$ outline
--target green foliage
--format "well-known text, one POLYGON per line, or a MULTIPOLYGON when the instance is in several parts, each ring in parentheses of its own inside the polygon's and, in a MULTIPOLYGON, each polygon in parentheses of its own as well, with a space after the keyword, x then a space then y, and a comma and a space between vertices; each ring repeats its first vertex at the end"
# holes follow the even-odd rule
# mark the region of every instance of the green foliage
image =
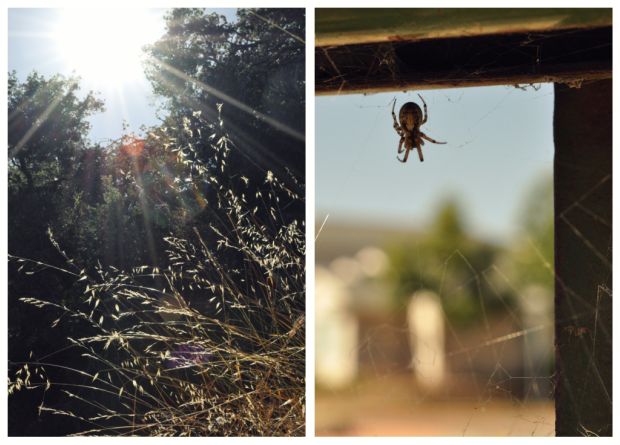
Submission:
POLYGON ((230 23, 222 16, 199 9, 174 9, 167 16, 167 33, 149 49, 150 61, 147 73, 157 94, 168 99, 167 108, 169 112, 166 125, 180 143, 192 143, 200 159, 207 160, 209 133, 204 131, 205 122, 215 123, 219 114, 219 104, 224 104, 222 115, 229 133, 240 148, 232 153, 228 160, 234 168, 240 167, 250 179, 260 179, 268 169, 283 177, 291 171, 294 177, 303 177, 304 139, 293 137, 284 128, 303 135, 305 123, 305 46, 302 39, 305 34, 304 9, 239 9, 237 22, 230 23))
POLYGON ((8 106, 8 171, 9 230, 9 251, 15 254, 38 253, 39 258, 48 259, 41 251, 47 227, 57 221, 60 210, 65 204, 67 199, 74 200, 68 183, 75 174, 77 162, 86 145, 87 133, 89 129, 88 116, 103 109, 103 103, 89 93, 82 100, 76 95, 79 88, 77 79, 67 79, 61 76, 54 76, 48 79, 34 72, 23 83, 19 82, 15 73, 9 73, 8 106))
POLYGON ((434 236, 439 239, 441 239, 443 243, 448 244, 453 242, 457 243, 464 238, 464 231, 459 209, 458 204, 454 201, 449 201, 444 203, 439 212, 433 225, 434 236))
POLYGON ((37 187, 56 187, 71 174, 77 151, 84 148, 89 125, 87 118, 94 113, 103 110, 103 103, 90 92, 82 99, 77 98, 78 80, 57 75, 47 79, 35 72, 29 75, 24 83, 19 83, 15 72, 9 74, 8 107, 8 116, 9 184, 13 187, 22 187, 23 183, 30 189, 37 187))
POLYGON ((514 306, 518 296, 528 285, 537 285, 553 289, 554 222, 552 181, 550 177, 546 177, 534 184, 527 194, 522 211, 521 232, 517 241, 508 249, 503 249, 472 239, 465 234, 458 207, 455 202, 448 202, 440 209, 430 231, 412 243, 391 247, 389 254, 393 266, 385 279, 394 287, 396 307, 402 307, 416 290, 429 289, 437 292, 441 299, 444 310, 451 323, 464 324, 479 322, 485 315, 514 306))
POLYGON ((441 207, 429 233, 413 242, 392 246, 388 252, 392 266, 387 273, 386 279, 394 289, 395 305, 399 309, 405 306, 414 292, 424 289, 432 290, 439 295, 448 320, 453 324, 464 325, 479 322, 487 311, 491 312, 511 304, 507 294, 499 294, 490 286, 486 276, 499 252, 496 247, 470 238, 464 233, 458 205, 450 200, 441 207))
POLYGON ((512 257, 515 263, 515 279, 520 282, 540 285, 552 289, 554 285, 554 221, 553 188, 552 176, 545 176, 535 183, 527 194, 522 211, 522 227, 520 240, 515 247, 512 257))

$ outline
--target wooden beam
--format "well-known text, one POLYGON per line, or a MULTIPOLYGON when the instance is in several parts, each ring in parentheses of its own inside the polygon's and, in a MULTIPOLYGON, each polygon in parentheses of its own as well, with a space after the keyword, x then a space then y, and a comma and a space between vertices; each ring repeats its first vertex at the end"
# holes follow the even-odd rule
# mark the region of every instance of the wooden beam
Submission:
POLYGON ((549 32, 554 30, 579 29, 612 26, 612 8, 407 8, 318 8, 315 15, 316 45, 321 47, 384 42, 479 36, 492 34, 549 32))
POLYGON ((536 33, 520 33, 453 38, 315 48, 315 81, 317 94, 345 94, 461 87, 539 83, 546 82, 578 84, 583 81, 610 79, 612 74, 612 27, 577 29, 536 33))

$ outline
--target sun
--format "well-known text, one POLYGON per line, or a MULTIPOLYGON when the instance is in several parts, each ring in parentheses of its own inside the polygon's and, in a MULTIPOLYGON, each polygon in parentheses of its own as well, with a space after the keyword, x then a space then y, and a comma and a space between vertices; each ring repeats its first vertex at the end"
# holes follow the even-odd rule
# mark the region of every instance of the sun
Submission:
POLYGON ((86 82, 99 88, 119 88, 143 78, 144 45, 155 42, 163 33, 164 27, 160 17, 152 10, 132 9, 83 8, 85 9, 64 9, 60 14, 53 33, 57 51, 67 68, 73 71, 86 82))

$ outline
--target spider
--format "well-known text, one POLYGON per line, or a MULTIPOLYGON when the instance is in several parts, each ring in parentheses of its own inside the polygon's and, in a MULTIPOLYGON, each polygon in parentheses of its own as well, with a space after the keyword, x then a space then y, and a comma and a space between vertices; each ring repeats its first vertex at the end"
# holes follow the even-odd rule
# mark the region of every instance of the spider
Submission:
POLYGON ((416 148, 421 162, 425 161, 424 160, 421 146, 425 145, 423 139, 435 144, 446 144, 446 142, 439 142, 429 137, 422 132, 420 128, 427 120, 427 106, 422 96, 418 94, 424 105, 424 113, 416 103, 412 102, 406 102, 400 109, 398 122, 394 111, 396 102, 395 98, 393 103, 392 114, 394 121, 394 128, 401 138, 398 147, 398 155, 405 150, 404 158, 400 159, 397 154, 397 159, 403 163, 407 161, 410 149, 416 148))

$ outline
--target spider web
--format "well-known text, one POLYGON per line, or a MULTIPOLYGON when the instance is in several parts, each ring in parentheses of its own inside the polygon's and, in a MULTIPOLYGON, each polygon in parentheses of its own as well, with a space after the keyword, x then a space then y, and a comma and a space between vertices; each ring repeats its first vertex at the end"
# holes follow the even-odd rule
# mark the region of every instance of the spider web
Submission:
MULTIPOLYGON (((574 312, 568 320, 553 320, 553 286, 534 286, 541 277, 552 283, 554 278, 553 246, 541 242, 533 232, 521 227, 521 249, 526 251, 536 273, 530 280, 516 277, 507 255, 496 255, 490 263, 481 268, 473 255, 457 247, 443 254, 433 273, 441 277, 436 294, 444 319, 446 375, 439 388, 427 389, 414 376, 410 331, 405 314, 408 300, 402 301, 396 310, 381 310, 368 295, 375 293, 375 301, 389 298, 390 290, 380 276, 359 272, 360 255, 364 248, 385 248, 390 242, 405 244, 405 236, 416 239, 429 228, 429 218, 410 216, 408 229, 383 224, 383 234, 378 227, 381 218, 362 217, 351 208, 351 193, 368 194, 363 181, 380 184, 382 179, 369 177, 368 170, 381 168, 367 150, 381 137, 372 137, 377 118, 382 120, 379 128, 390 128, 388 103, 382 95, 373 101, 360 97, 352 114, 379 110, 370 131, 349 136, 349 145, 340 148, 346 151, 356 149, 350 168, 324 172, 321 156, 330 158, 325 141, 317 140, 317 227, 322 226, 317 241, 317 370, 325 359, 347 360, 323 352, 336 342, 337 329, 327 330, 330 311, 322 312, 321 299, 332 299, 336 291, 321 285, 321 280, 337 280, 344 301, 339 320, 352 323, 358 341, 340 349, 355 365, 347 383, 332 384, 318 372, 316 399, 316 435, 434 435, 553 436, 555 432, 554 395, 556 380, 553 364, 555 325, 571 325, 583 314, 574 312), (474 322, 464 326, 446 312, 445 302, 457 298, 465 286, 474 289, 472 297, 478 304, 478 315, 474 322), (528 315, 526 306, 543 302, 542 307, 528 315), (514 305, 505 299, 509 293, 522 303, 514 305), (455 270, 466 271, 454 286, 455 270)), ((481 145, 497 143, 485 134, 500 121, 510 119, 511 100, 524 94, 530 107, 552 110, 553 89, 546 85, 542 87, 515 88, 511 87, 495 88, 494 99, 466 114, 447 148, 452 156, 459 151, 467 151, 475 158, 481 145)), ((606 177, 562 214, 561 221, 573 229, 574 235, 608 263, 606 252, 599 252, 572 220, 571 211, 581 211, 603 226, 610 227, 611 222, 591 211, 586 200, 604 192, 603 187, 612 177, 606 177)), ((469 90, 422 92, 429 106, 428 134, 441 136, 442 116, 436 110, 443 104, 456 106, 478 92, 469 90)), ((530 152, 509 161, 522 163, 512 167, 529 169, 532 176, 552 174, 552 156, 533 156, 530 152)), ((428 163, 411 162, 402 166, 411 175, 423 175, 422 170, 432 162, 446 162, 438 147, 427 144, 424 149, 428 163)), ((420 240, 406 245, 414 249, 408 260, 421 263, 427 260, 420 240)), ((572 337, 579 342, 592 335, 592 349, 596 347, 596 333, 573 326, 572 337)), ((591 309, 596 321, 600 312, 599 302, 611 297, 611 290, 604 285, 600 287, 596 306, 591 309)), ((418 199, 410 187, 401 189, 399 176, 393 176, 394 190, 403 190, 408 202, 418 199)), ((529 121, 540 116, 521 116, 519 127, 532 128, 529 121)), ((477 158, 480 167, 476 174, 483 176, 487 173, 482 159, 477 158)), ((462 173, 455 183, 471 180, 471 174, 462 173)), ((481 240, 481 231, 473 230, 468 235, 481 240)), ((494 186, 501 187, 502 177, 493 176, 494 186)), ((317 135, 321 136, 323 121, 317 119, 317 135)), ((553 212, 551 200, 542 211, 553 212)), ((593 375, 597 375, 596 364, 590 359, 593 375)), ((576 397, 585 393, 581 388, 575 388, 576 397)), ((466 203, 475 210, 476 202, 471 199, 466 203)), ((397 136, 382 144, 391 146, 397 136)), ((592 435, 586 428, 582 434, 592 435)))

